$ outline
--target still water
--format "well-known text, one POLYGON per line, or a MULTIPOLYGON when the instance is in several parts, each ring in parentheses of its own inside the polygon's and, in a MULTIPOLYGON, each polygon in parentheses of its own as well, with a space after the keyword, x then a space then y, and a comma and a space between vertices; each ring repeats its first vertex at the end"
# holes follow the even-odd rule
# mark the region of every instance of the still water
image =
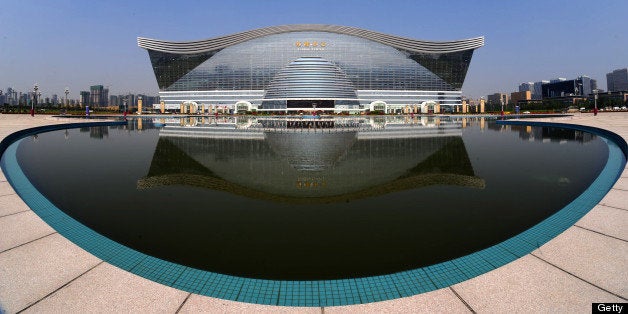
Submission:
POLYGON ((288 118, 234 117, 230 118, 136 119, 123 126, 95 127, 48 132, 23 140, 18 149, 18 162, 29 179, 54 205, 90 228, 118 242, 155 257, 199 269, 251 278, 295 280, 341 279, 387 274, 439 263, 489 247, 530 228, 569 203, 588 187, 604 166, 608 156, 608 146, 597 136, 579 131, 545 127, 501 126, 487 119, 421 117, 329 118, 318 119, 288 118))

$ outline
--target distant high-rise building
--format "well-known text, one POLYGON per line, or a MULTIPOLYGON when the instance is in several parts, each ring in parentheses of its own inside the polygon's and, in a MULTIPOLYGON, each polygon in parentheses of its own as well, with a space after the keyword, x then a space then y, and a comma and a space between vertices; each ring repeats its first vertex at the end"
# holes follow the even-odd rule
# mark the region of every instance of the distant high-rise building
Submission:
POLYGON ((58 96, 57 94, 53 94, 51 100, 52 105, 58 105, 59 101, 58 96))
POLYGON ((152 96, 141 94, 139 94, 135 96, 141 96, 143 101, 143 105, 146 107, 147 106, 152 107, 153 104, 158 104, 159 102, 159 96, 152 96))
POLYGON ((531 94, 532 96, 532 92, 529 90, 525 90, 527 91, 514 92, 510 94, 510 98, 512 103, 514 104, 518 104, 524 102, 526 102, 532 99, 531 94))
POLYGON ((19 93, 18 104, 26 105, 30 104, 30 102, 29 98, 30 94, 28 93, 21 92, 19 93))
POLYGON ((125 96, 126 102, 126 109, 130 111, 132 111, 132 108, 137 108, 136 99, 136 95, 132 94, 129 94, 125 96))
POLYGON ((593 91, 597 89, 597 81, 594 79, 592 79, 587 76, 581 76, 576 80, 580 80, 581 85, 582 83, 582 87, 580 90, 580 95, 585 96, 592 94, 593 94, 593 91))
POLYGON ((551 80, 550 83, 542 84, 542 98, 553 98, 571 96, 586 96, 593 93, 593 90, 597 89, 597 81, 586 76, 581 76, 573 80, 559 79, 551 80))
POLYGON ((103 92, 104 87, 101 85, 93 85, 95 86, 90 86, 90 90, 89 103, 90 106, 100 106, 101 98, 101 96, 103 92))
POLYGON ((18 104, 19 99, 18 94, 18 92, 13 89, 14 88, 8 87, 6 90, 6 95, 5 93, 6 98, 6 102, 10 105, 14 106, 18 104))
POLYGON ((93 85, 95 86, 90 86, 90 99, 89 103, 94 106, 101 107, 107 106, 108 96, 108 89, 104 88, 103 85, 93 85))
POLYGON ((505 93, 495 93, 487 96, 487 102, 492 105, 495 105, 508 104, 509 100, 509 95, 505 93))
POLYGON ((519 86, 519 92, 522 92, 529 91, 532 93, 534 89, 534 83, 532 82, 528 82, 524 83, 521 83, 519 86))
POLYGON ((537 100, 542 99, 542 85, 550 83, 550 82, 546 80, 542 80, 534 83, 534 86, 532 94, 532 99, 533 99, 537 100))
POLYGON ((115 95, 111 95, 110 97, 109 95, 109 106, 114 106, 118 107, 120 106, 119 101, 119 97, 115 95))
POLYGON ((9 105, 13 105, 12 103, 13 89, 10 87, 8 87, 5 94, 6 100, 5 100, 9 105))
POLYGON ((607 90, 611 92, 616 91, 628 91, 628 68, 624 68, 622 69, 618 69, 606 74, 607 82, 607 90))
POLYGON ((563 82, 567 80, 566 78, 554 78, 556 79, 552 79, 551 78, 550 83, 554 83, 563 82))
POLYGON ((81 91, 80 94, 80 100, 79 102, 81 106, 89 106, 90 104, 90 92, 88 91, 81 91))

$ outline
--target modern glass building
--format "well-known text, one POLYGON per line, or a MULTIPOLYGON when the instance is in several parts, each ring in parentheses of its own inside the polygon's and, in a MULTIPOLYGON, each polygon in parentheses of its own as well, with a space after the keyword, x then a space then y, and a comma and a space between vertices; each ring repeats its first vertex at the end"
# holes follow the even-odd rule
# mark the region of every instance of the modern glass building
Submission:
POLYGON ((404 38, 352 27, 328 25, 304 24, 263 28, 199 41, 175 42, 138 37, 138 46, 147 49, 160 90, 160 97, 168 108, 179 108, 183 105, 205 110, 274 110, 285 111, 308 110, 353 111, 370 110, 402 111, 428 104, 451 106, 461 105, 461 90, 474 50, 484 45, 483 37, 455 41, 437 42, 404 38))
POLYGON ((597 81, 586 76, 582 76, 571 80, 556 80, 542 85, 542 98, 557 98, 571 96, 576 96, 585 97, 593 93, 593 91, 597 89, 597 81))

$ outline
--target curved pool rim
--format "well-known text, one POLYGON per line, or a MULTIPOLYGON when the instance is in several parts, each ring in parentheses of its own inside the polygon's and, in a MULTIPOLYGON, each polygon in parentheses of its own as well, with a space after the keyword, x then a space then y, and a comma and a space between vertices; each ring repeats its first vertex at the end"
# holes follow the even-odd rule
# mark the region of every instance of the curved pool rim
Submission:
POLYGON ((13 133, 0 142, 1 167, 8 181, 16 192, 35 213, 54 229, 69 240, 93 255, 115 266, 150 280, 175 288, 197 294, 223 299, 258 304, 288 306, 330 306, 360 304, 406 297, 448 287, 498 268, 528 254, 572 226, 602 199, 612 187, 623 171, 628 153, 628 145, 624 139, 615 133, 599 128, 569 124, 505 120, 496 123, 503 124, 557 127, 586 131, 602 137, 609 147, 608 161, 599 175, 583 193, 562 209, 531 228, 511 238, 493 246, 459 258, 429 266, 387 275, 337 280, 301 281, 270 280, 245 278, 195 269, 156 258, 126 247, 99 234, 83 225, 60 210, 35 189, 19 167, 16 154, 19 142, 26 137, 37 134, 61 129, 126 124, 126 122, 102 122, 62 124, 32 128, 13 133))

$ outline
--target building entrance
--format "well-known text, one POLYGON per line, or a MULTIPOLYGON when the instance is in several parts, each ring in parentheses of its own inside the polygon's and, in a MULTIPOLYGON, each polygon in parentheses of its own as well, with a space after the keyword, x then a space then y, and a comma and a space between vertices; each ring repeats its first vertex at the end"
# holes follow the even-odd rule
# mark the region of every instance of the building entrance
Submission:
POLYGON ((317 108, 315 109, 324 108, 334 108, 334 100, 287 100, 287 108, 317 108))

